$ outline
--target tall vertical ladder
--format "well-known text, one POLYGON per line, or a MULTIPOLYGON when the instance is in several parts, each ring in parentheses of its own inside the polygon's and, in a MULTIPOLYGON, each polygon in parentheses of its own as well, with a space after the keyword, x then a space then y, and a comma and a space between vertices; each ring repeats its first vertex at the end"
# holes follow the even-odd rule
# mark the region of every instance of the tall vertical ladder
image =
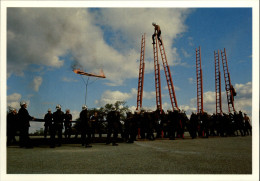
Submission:
POLYGON ((215 67, 215 83, 216 99, 216 114, 222 114, 222 106, 221 89, 221 81, 220 66, 219 53, 219 49, 216 53, 214 50, 215 67))
POLYGON ((197 113, 202 113, 204 112, 203 105, 203 81, 202 76, 201 59, 201 51, 200 46, 198 50, 196 47, 196 69, 197 85, 197 113))
MULTIPOLYGON (((162 37, 161 38, 161 42, 162 42, 159 46, 162 60, 164 68, 165 75, 168 87, 168 89, 170 97, 171 103, 173 110, 179 110, 177 103, 176 97, 175 94, 174 87, 171 74, 170 68, 168 64, 166 55, 163 42, 162 37)), ((157 39, 157 36, 156 37, 157 39)))
POLYGON ((223 53, 221 49, 221 51, 222 61, 224 73, 225 85, 226 92, 228 104, 228 109, 230 114, 232 110, 234 112, 235 112, 234 103, 233 92, 232 94, 231 88, 230 90, 232 84, 231 83, 230 75, 229 73, 227 60, 225 47, 223 53))
POLYGON ((155 44, 153 44, 154 63, 155 79, 156 98, 156 102, 157 110, 161 110, 159 111, 162 112, 162 105, 161 94, 161 90, 160 73, 160 65, 158 59, 158 46, 157 35, 155 39, 155 44))
POLYGON ((143 36, 142 34, 141 47, 140 59, 139 74, 138 86, 137 101, 137 105, 136 110, 137 110, 142 107, 143 90, 144 76, 145 64, 144 60, 145 56, 145 33, 143 36))

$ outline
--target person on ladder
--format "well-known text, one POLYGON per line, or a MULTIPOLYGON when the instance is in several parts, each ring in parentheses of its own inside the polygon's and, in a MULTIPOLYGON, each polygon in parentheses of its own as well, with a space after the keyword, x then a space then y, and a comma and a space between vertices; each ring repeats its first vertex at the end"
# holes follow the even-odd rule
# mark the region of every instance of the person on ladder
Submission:
POLYGON ((157 26, 155 22, 152 23, 152 24, 154 27, 154 34, 152 35, 153 43, 154 44, 155 44, 154 37, 157 35, 159 42, 160 40, 160 45, 162 45, 162 42, 160 38, 161 32, 160 26, 158 24, 157 26))

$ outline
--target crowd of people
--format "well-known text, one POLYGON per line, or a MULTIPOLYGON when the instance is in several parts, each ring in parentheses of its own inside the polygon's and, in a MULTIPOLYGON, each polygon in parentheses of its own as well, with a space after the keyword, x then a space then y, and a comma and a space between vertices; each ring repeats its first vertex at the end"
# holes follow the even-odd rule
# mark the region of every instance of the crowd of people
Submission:
MULTIPOLYGON (((82 111, 80 112, 78 121, 72 127, 72 116, 68 108, 64 113, 61 109, 61 105, 56 105, 56 111, 52 113, 50 108, 44 118, 44 138, 47 139, 47 135, 50 134, 50 147, 54 148, 62 145, 63 132, 65 139, 70 139, 74 129, 76 132, 75 136, 76 138, 78 133, 81 134, 81 144, 87 148, 91 148, 92 140, 96 133, 101 137, 104 132, 107 136, 106 141, 107 146, 112 143, 113 146, 118 146, 117 141, 119 133, 126 143, 133 143, 138 139, 154 140, 157 138, 168 138, 171 140, 178 138, 184 139, 184 132, 189 132, 191 138, 201 137, 206 138, 210 136, 241 136, 252 135, 252 128, 249 117, 244 112, 244 116, 241 111, 228 114, 216 114, 210 115, 205 112, 201 113, 192 113, 189 120, 184 111, 177 110, 164 112, 159 110, 153 111, 143 109, 137 110, 133 113, 129 110, 124 117, 113 105, 110 111, 104 114, 99 114, 97 110, 91 115, 86 105, 82 105, 82 111)), ((16 109, 11 108, 7 116, 7 146, 11 145, 11 143, 16 143, 15 137, 18 130, 19 132, 19 147, 32 148, 33 146, 29 136, 30 121, 36 119, 28 114, 26 102, 21 102, 18 114, 16 109)))

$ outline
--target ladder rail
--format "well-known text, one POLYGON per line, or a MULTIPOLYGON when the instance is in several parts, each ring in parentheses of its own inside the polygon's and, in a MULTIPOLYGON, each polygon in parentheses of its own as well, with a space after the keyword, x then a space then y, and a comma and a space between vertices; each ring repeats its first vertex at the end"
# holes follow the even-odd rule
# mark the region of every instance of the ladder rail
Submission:
POLYGON ((222 106, 221 89, 221 79, 220 68, 219 53, 219 49, 218 52, 216 52, 214 51, 215 67, 215 83, 216 99, 216 114, 222 114, 222 106))
POLYGON ((139 73, 138 86, 137 101, 137 105, 136 110, 138 110, 140 106, 141 108, 142 106, 143 90, 144 76, 145 64, 144 60, 145 56, 145 35, 146 34, 142 35, 141 48, 140 58, 139 73))
POLYGON ((233 94, 231 90, 231 88, 230 90, 232 84, 231 83, 230 75, 229 73, 227 59, 226 54, 226 50, 225 47, 223 53, 221 49, 221 53, 223 68, 224 74, 225 86, 227 99, 228 105, 228 110, 230 114, 232 110, 234 113, 235 111, 233 95, 233 94))
POLYGON ((204 112, 203 105, 203 81, 202 76, 203 76, 202 72, 201 63, 201 50, 200 45, 198 50, 196 47, 196 70, 197 86, 197 113, 202 113, 204 112))
MULTIPOLYGON (((170 99, 173 110, 175 110, 173 109, 179 110, 177 103, 177 101, 174 88, 173 82, 171 74, 170 67, 169 67, 166 55, 164 46, 162 36, 161 38, 161 45, 159 45, 161 56, 164 68, 165 75, 168 87, 169 95, 170 95, 170 99)), ((156 38, 157 40, 157 35, 156 38)))
POLYGON ((155 42, 155 44, 153 44, 154 61, 155 80, 156 97, 156 102, 157 110, 160 110, 161 114, 162 112, 162 104, 161 93, 161 89, 160 72, 160 67, 158 59, 158 42, 156 37, 155 42))

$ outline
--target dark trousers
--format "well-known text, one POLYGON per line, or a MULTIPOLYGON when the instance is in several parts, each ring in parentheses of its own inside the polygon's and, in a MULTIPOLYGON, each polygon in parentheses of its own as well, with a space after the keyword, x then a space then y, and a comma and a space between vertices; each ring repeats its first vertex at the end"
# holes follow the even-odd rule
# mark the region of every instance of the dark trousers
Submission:
POLYGON ((87 128, 83 129, 81 131, 81 140, 82 146, 87 145, 89 145, 91 142, 91 130, 87 128))
POLYGON ((51 125, 50 128, 51 136, 50 143, 50 147, 55 147, 56 142, 60 147, 61 146, 62 140, 62 126, 58 125, 60 126, 55 125, 51 125), (58 140, 56 141, 55 138, 57 132, 58 134, 58 140))
POLYGON ((16 141, 15 137, 16 131, 16 129, 8 129, 7 132, 7 145, 9 145, 13 142, 14 144, 16 141))
POLYGON ((29 137, 29 127, 23 127, 20 129, 19 142, 20 147, 31 147, 32 145, 31 141, 29 137))
POLYGON ((114 127, 111 126, 113 125, 109 125, 108 127, 108 131, 107 136, 106 143, 109 144, 111 143, 111 135, 113 132, 113 136, 112 143, 116 143, 118 136, 118 129, 114 127))
MULTIPOLYGON (((157 34, 157 36, 157 37, 160 42, 161 45, 162 43, 162 42, 160 38, 161 32, 160 30, 157 34)), ((154 34, 152 36, 153 44, 155 43, 154 40, 154 36, 155 38, 156 34, 154 34)))
POLYGON ((44 129, 44 138, 48 137, 47 136, 48 131, 50 131, 50 126, 48 125, 46 125, 44 129))
POLYGON ((71 134, 71 132, 72 128, 69 126, 65 126, 65 134, 64 132, 65 138, 70 138, 71 134))

